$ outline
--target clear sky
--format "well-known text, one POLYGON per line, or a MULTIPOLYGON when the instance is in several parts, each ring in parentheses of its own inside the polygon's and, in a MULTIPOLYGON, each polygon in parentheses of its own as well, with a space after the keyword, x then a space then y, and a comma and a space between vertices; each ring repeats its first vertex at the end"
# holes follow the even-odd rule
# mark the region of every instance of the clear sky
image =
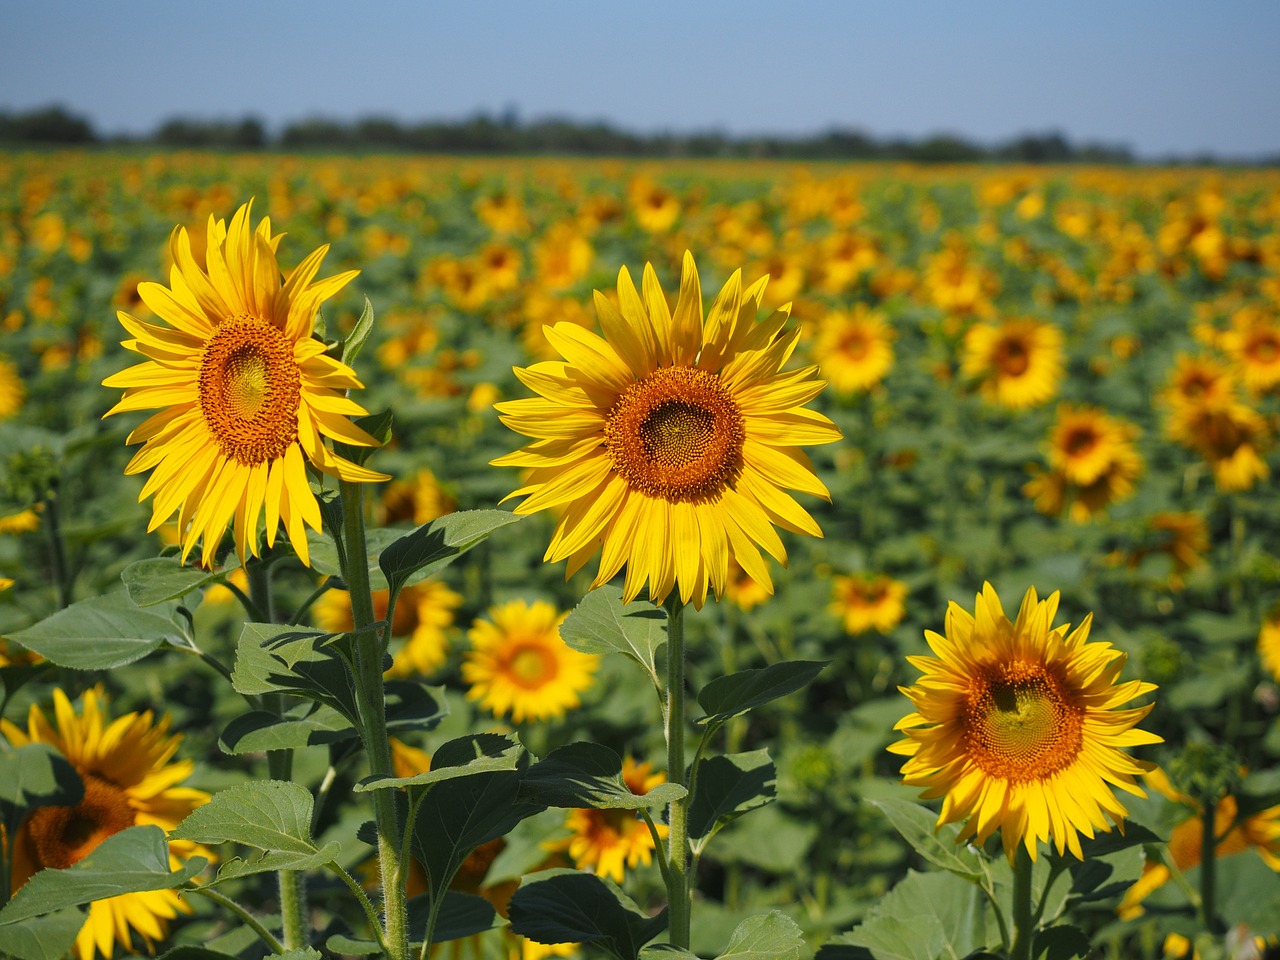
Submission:
POLYGON ((989 145, 1025 132, 1062 131, 1074 141, 1126 144, 1145 157, 1203 152, 1241 158, 1280 154, 1280 3, 1275 0, 1016 0, 767 0, 652 0, 627 4, 599 0, 432 0, 358 3, 344 0, 0 0, 0 110, 21 111, 57 102, 90 119, 101 133, 146 133, 170 117, 237 119, 253 113, 273 128, 314 115, 346 120, 375 113, 404 121, 462 118, 483 109, 494 116, 513 106, 524 121, 551 115, 608 122, 640 132, 814 133, 836 125, 880 136, 952 133, 989 145))

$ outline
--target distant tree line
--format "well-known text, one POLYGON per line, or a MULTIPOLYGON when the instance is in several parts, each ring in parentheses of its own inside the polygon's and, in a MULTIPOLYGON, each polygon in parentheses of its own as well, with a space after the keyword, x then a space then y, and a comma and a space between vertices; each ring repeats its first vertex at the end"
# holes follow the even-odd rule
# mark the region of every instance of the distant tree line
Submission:
MULTIPOLYGON (((238 120, 210 120, 176 117, 163 122, 147 136, 101 136, 89 121, 57 105, 24 113, 0 112, 0 146, 142 146, 175 149, 429 153, 651 157, 742 158, 909 161, 928 163, 987 162, 1131 164, 1137 162, 1128 146, 1096 143, 1073 144, 1060 132, 1022 135, 1002 144, 987 147, 955 135, 881 139, 856 130, 835 128, 810 136, 733 136, 720 132, 636 134, 605 123, 554 118, 522 123, 512 110, 496 118, 482 113, 462 120, 407 123, 379 115, 348 121, 316 117, 288 124, 273 137, 261 120, 250 115, 238 120)), ((1160 158, 1159 163, 1217 164, 1224 161, 1212 155, 1160 158)), ((1255 161, 1260 165, 1280 165, 1279 155, 1255 161)))

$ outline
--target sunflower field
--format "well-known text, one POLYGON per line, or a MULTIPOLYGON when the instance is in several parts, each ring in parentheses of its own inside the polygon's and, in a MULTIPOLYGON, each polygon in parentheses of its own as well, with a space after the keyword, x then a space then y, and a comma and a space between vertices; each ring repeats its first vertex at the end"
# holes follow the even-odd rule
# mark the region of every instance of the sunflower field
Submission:
POLYGON ((0 955, 26 960, 149 954, 181 960, 312 958, 849 960, 950 957, 1258 958, 1280 955, 1280 525, 1270 474, 1280 463, 1280 172, 1239 169, 837 165, 738 162, 14 152, 0 159, 0 955))

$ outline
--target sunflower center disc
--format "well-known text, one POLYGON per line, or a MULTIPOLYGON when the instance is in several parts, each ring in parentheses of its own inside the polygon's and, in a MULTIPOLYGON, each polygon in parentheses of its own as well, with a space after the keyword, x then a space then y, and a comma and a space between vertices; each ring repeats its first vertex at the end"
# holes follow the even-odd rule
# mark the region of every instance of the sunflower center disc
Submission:
POLYGON ((1020 376, 1027 371, 1029 364, 1029 357, 1026 344, 1016 339, 1005 339, 998 345, 996 353, 996 363, 1004 373, 1010 376, 1020 376))
POLYGON ((556 671, 556 664, 551 654, 540 646, 529 644, 522 644, 512 651, 507 662, 507 668, 513 681, 523 687, 530 689, 538 689, 554 678, 556 671))
POLYGON ((34 845, 40 865, 47 868, 64 869, 73 865, 87 856, 106 838, 135 824, 135 814, 121 788, 90 774, 82 776, 85 796, 75 807, 45 807, 35 810, 28 822, 28 833, 34 845))
POLYGON ((998 667, 978 684, 968 698, 966 727, 970 755, 978 766, 990 775, 1016 781, 1046 778, 1071 764, 1077 756, 1082 744, 1082 710, 1068 699, 1057 679, 1041 665, 1012 664, 998 667))
POLYGON ((199 398, 203 417, 224 456, 249 466, 278 459, 297 438, 297 416, 300 399, 300 372, 293 355, 292 344, 274 325, 249 314, 226 319, 205 348, 199 375, 199 398))
POLYGON ((604 444, 619 475, 633 488, 670 502, 699 501, 716 495, 737 478, 743 465, 744 421, 738 406, 716 375, 691 367, 663 367, 627 388, 607 415, 604 444))
POLYGON ((1273 337, 1263 336, 1253 341, 1251 353, 1255 361, 1266 364, 1274 362, 1280 354, 1280 344, 1273 337))
POLYGON ((1086 427, 1073 430, 1067 435, 1064 446, 1068 454, 1073 457, 1079 457, 1092 450, 1097 444, 1099 440, 1098 434, 1091 428, 1086 427))

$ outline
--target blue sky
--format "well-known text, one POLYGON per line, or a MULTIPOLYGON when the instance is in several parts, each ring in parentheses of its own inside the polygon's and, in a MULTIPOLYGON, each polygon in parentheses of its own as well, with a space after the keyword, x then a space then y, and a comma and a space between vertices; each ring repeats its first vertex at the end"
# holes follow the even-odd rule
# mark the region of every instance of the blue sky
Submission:
POLYGON ((789 5, 755 0, 659 0, 630 4, 580 0, 490 0, 353 4, 348 0, 232 0, 198 4, 179 0, 6 0, 0 38, 0 109, 24 110, 57 102, 91 119, 100 132, 147 132, 169 117, 235 118, 254 113, 273 127, 312 115, 348 119, 375 113, 403 120, 454 118, 515 107, 523 120, 551 115, 604 120, 641 132, 719 129, 731 133, 809 134, 838 124, 883 136, 951 132, 989 145, 1028 131, 1062 130, 1074 141, 1123 142, 1148 157, 1206 151, 1241 158, 1280 153, 1280 4, 1272 0, 1081 0, 1055 4, 1002 0, 817 0, 789 5))

